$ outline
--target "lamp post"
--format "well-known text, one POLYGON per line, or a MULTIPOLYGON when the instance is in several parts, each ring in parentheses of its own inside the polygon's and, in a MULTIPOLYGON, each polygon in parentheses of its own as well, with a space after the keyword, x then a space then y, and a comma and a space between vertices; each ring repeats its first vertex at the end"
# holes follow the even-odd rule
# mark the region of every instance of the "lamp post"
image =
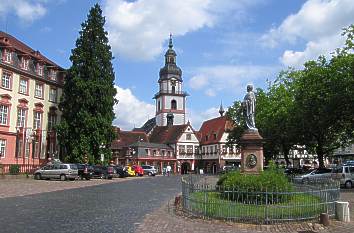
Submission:
POLYGON ((104 155, 103 151, 106 147, 102 142, 100 146, 99 146, 101 154, 100 153, 101 157, 101 161, 103 165, 104 162, 104 155))
MULTIPOLYGON (((36 131, 31 129, 32 128, 26 128, 26 130, 30 129, 29 134, 26 134, 26 142, 28 145, 28 147, 29 149, 32 142, 32 159, 34 159, 35 147, 35 139, 36 131)), ((27 178, 29 175, 29 169, 30 171, 29 167, 30 155, 28 152, 27 163, 27 178)), ((24 152, 27 153, 27 151, 24 152)))

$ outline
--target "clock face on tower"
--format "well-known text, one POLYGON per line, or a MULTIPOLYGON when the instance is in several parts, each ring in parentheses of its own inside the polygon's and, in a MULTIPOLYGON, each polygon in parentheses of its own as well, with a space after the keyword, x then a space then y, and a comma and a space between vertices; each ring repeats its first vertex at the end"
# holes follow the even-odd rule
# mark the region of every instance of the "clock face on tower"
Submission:
POLYGON ((246 166, 249 168, 254 168, 257 164, 257 156, 253 154, 249 154, 248 156, 247 154, 246 161, 246 166))

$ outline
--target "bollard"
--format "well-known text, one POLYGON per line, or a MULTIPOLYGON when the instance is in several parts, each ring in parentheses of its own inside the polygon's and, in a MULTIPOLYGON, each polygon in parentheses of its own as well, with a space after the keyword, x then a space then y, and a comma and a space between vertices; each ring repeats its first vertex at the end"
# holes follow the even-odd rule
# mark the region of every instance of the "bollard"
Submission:
POLYGON ((343 202, 337 201, 336 203, 335 201, 336 214, 336 218, 340 221, 346 222, 350 222, 349 206, 349 202, 343 202))
POLYGON ((320 216, 320 224, 325 225, 323 226, 328 226, 330 225, 329 216, 327 213, 321 213, 320 216))

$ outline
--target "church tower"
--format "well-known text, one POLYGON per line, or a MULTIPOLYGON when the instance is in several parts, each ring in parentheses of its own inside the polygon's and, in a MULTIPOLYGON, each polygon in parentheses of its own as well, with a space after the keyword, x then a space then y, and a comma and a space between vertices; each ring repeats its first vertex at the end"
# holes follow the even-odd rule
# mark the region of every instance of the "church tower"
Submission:
POLYGON ((154 98, 156 101, 156 126, 176 125, 180 125, 185 124, 185 117, 186 99, 187 93, 183 91, 182 81, 182 71, 176 64, 176 52, 173 50, 172 35, 170 34, 168 49, 165 54, 165 66, 160 69, 158 82, 159 84, 159 92, 155 94, 154 98))

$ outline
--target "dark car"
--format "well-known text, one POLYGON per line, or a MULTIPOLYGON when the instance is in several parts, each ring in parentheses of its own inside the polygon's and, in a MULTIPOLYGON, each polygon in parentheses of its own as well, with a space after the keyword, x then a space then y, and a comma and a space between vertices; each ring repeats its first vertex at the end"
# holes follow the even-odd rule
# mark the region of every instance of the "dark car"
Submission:
POLYGON ((305 170, 301 168, 287 168, 284 170, 284 174, 291 177, 298 175, 300 175, 306 173, 306 170, 305 170))
POLYGON ((124 178, 129 176, 128 172, 121 166, 113 166, 114 170, 114 175, 112 176, 120 178, 124 178))
POLYGON ((96 165, 94 166, 93 167, 93 173, 92 178, 108 179, 112 179, 113 177, 114 172, 114 168, 112 166, 108 166, 96 165))
POLYGON ((86 180, 90 180, 92 177, 94 172, 92 166, 91 166, 87 164, 76 164, 78 169, 78 175, 81 180, 86 179, 86 180))

